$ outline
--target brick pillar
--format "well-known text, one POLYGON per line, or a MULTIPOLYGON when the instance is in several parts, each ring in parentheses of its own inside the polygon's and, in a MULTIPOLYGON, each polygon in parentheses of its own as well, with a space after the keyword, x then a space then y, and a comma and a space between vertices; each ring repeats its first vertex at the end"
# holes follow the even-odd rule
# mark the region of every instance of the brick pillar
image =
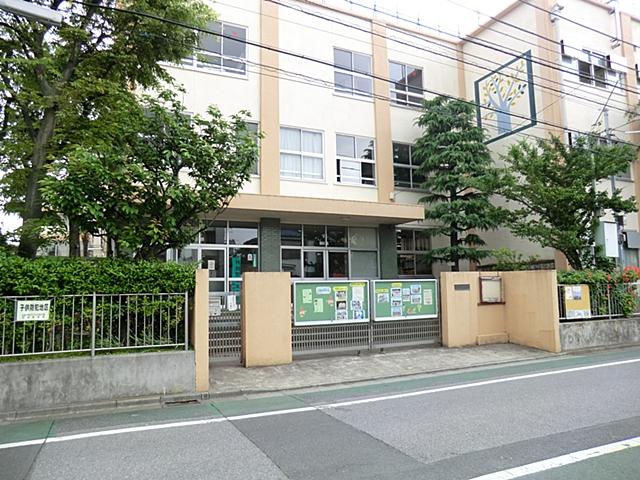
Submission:
POLYGON ((259 241, 260 247, 260 272, 280 272, 280 248, 281 244, 280 219, 276 218, 260 218, 260 237, 259 241))
POLYGON ((380 224, 379 227, 379 244, 380 266, 380 278, 385 279, 396 278, 398 274, 397 269, 397 256, 396 233, 395 225, 380 224))

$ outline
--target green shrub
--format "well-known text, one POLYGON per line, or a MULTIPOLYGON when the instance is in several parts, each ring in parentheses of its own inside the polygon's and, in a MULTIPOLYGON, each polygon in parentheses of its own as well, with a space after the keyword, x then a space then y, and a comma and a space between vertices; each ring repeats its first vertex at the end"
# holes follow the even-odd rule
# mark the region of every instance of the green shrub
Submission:
POLYGON ((195 288, 195 265, 184 265, 154 261, 136 261, 120 259, 85 259, 50 257, 27 259, 11 255, 0 255, 0 295, 42 295, 52 296, 66 294, 83 294, 96 293, 113 294, 136 293, 173 293, 191 291, 195 288))
POLYGON ((557 271, 558 284, 572 285, 585 284, 590 286, 590 294, 592 307, 603 313, 607 312, 611 304, 614 314, 619 307, 623 316, 628 316, 637 311, 638 291, 634 283, 640 279, 640 270, 636 267, 627 267, 623 270, 606 271, 602 270, 583 270, 557 271))

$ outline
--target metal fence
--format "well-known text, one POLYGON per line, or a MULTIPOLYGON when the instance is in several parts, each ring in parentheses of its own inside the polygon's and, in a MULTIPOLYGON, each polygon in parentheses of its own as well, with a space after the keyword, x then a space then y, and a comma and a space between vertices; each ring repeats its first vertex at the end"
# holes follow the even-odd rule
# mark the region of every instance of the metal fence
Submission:
POLYGON ((47 354, 67 352, 91 352, 92 356, 97 351, 167 347, 188 347, 188 293, 142 293, 138 294, 102 294, 66 295, 53 297, 15 296, 0 297, 0 356, 13 356, 47 354), (37 320, 17 321, 18 301, 49 300, 48 320, 37 320))
POLYGON ((640 289, 638 283, 627 283, 625 284, 597 284, 589 285, 589 310, 576 313, 575 311, 567 310, 566 298, 571 292, 567 289, 574 288, 570 285, 558 285, 558 290, 559 318, 561 322, 606 319, 610 319, 640 315, 640 301, 639 297, 640 289))

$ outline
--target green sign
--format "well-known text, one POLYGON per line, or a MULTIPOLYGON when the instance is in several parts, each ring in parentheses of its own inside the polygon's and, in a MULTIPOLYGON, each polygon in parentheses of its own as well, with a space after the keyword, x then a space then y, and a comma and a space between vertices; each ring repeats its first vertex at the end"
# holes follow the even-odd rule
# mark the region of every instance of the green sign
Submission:
POLYGON ((386 321, 425 318, 434 318, 438 316, 438 296, 436 280, 386 280, 373 282, 374 321, 386 321))
POLYGON ((369 322, 369 281, 324 281, 312 282, 300 281, 293 284, 294 306, 294 325, 315 325, 345 323, 369 322))

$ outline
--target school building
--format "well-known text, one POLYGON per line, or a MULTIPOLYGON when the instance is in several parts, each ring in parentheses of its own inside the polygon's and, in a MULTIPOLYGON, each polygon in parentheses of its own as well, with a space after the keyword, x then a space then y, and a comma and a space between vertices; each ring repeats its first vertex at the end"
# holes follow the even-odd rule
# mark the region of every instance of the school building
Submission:
MULTIPOLYGON (((436 275, 448 265, 426 265, 422 253, 449 240, 427 235, 416 164, 412 161, 412 145, 422 132, 415 124, 422 100, 440 94, 481 102, 478 118, 489 133, 495 160, 517 139, 561 135, 569 144, 582 132, 608 127, 611 138, 640 144, 639 124, 630 123, 625 114, 638 100, 640 49, 640 17, 620 10, 614 2, 603 3, 593 0, 515 2, 469 35, 445 34, 411 19, 403 19, 369 8, 369 4, 339 0, 229 0, 212 3, 219 19, 208 27, 222 35, 200 34, 200 54, 165 68, 185 89, 183 100, 189 112, 204 114, 208 105, 215 104, 227 115, 246 109, 265 138, 260 140, 260 158, 249 181, 224 212, 188 248, 169 253, 169 260, 198 261, 210 269, 210 292, 229 293, 239 291, 243 271, 289 271, 294 278, 313 279, 346 278, 388 278, 436 275)), ((483 234, 490 248, 507 247, 561 267, 566 265, 561 255, 499 230, 483 234)), ((624 263, 637 265, 640 243, 636 213, 624 216, 624 263)), ((624 193, 640 198, 636 178, 640 178, 637 164, 613 180, 624 193)), ((614 218, 603 218, 616 232, 614 218)), ((598 188, 611 189, 609 180, 598 188)))

